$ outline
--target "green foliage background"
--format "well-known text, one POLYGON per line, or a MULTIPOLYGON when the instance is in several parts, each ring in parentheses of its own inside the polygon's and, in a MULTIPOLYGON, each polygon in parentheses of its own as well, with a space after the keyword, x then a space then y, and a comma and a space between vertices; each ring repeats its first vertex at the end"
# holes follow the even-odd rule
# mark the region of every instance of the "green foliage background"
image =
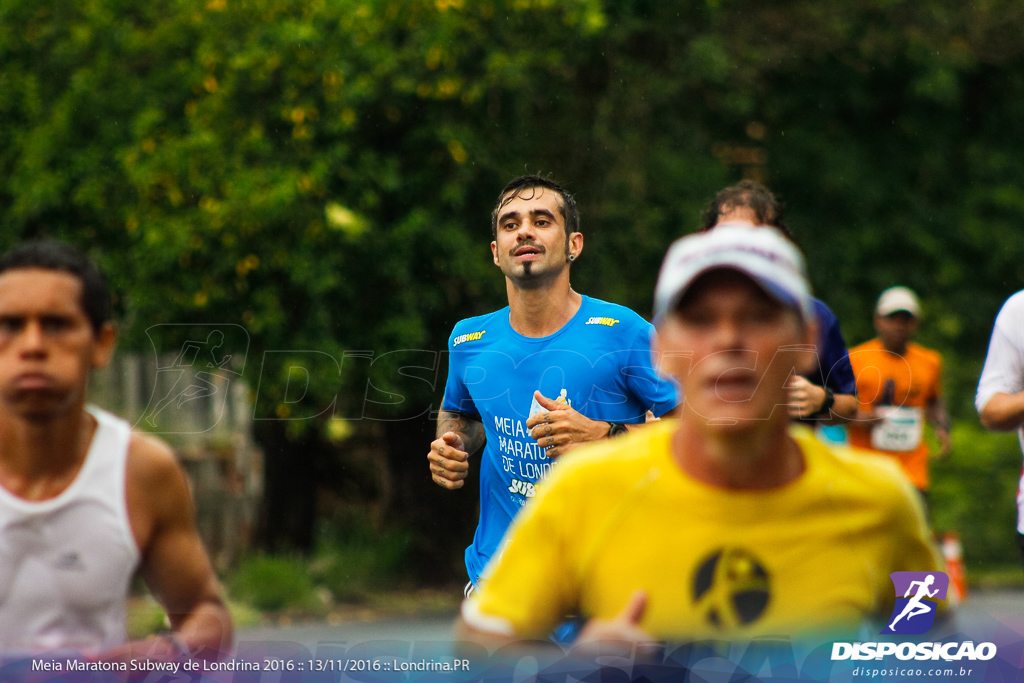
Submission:
MULTIPOLYGON (((937 468, 935 515, 963 532, 969 558, 1012 562, 1012 487, 1020 457, 1014 440, 980 431, 971 400, 993 320, 1001 302, 1024 282, 1022 115, 1024 111, 1024 8, 1012 1, 901 0, 677 1, 639 0, 153 0, 6 0, 0 4, 0 248, 37 235, 59 236, 90 249, 115 281, 128 347, 146 351, 145 327, 162 322, 238 322, 253 335, 252 359, 267 350, 312 349, 340 358, 346 349, 441 351, 454 321, 503 305, 503 283, 490 264, 488 216, 493 197, 506 180, 525 171, 549 172, 578 194, 587 249, 574 271, 575 288, 648 312, 658 262, 670 240, 696 227, 700 210, 717 189, 744 176, 761 177, 788 202, 789 222, 809 257, 817 293, 836 311, 850 345, 871 337, 870 309, 881 288, 906 284, 920 292, 928 313, 920 341, 945 353, 948 396, 959 427, 953 460, 937 468)), ((305 403, 311 416, 334 399, 351 412, 365 397, 366 367, 344 363, 340 373, 315 373, 305 403)), ((407 400, 382 408, 389 418, 420 416, 437 391, 389 370, 375 386, 407 400)), ((261 434, 271 468, 293 448, 325 443, 324 417, 293 423, 289 433, 261 434)), ((283 415, 286 357, 278 353, 250 371, 259 379, 261 416, 283 415)), ((386 466, 422 471, 415 485, 427 485, 421 454, 396 451, 386 466)), ((302 481, 314 487, 319 468, 302 481)))

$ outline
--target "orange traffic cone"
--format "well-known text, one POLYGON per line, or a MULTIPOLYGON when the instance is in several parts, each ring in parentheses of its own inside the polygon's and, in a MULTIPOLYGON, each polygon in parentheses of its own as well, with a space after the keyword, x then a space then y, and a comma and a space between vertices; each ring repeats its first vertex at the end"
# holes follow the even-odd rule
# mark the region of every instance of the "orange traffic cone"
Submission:
POLYGON ((949 531, 943 535, 942 551, 946 564, 946 571, 950 580, 950 599, 953 604, 960 604, 966 599, 968 591, 962 555, 962 547, 957 532, 949 531))

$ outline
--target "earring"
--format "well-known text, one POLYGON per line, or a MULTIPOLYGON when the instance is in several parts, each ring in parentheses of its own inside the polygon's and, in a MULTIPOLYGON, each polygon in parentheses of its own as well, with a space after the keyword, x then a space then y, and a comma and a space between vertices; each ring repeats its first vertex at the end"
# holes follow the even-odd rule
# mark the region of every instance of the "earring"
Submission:
POLYGON ((569 261, 574 261, 576 257, 574 254, 570 254, 569 257, 569 261))

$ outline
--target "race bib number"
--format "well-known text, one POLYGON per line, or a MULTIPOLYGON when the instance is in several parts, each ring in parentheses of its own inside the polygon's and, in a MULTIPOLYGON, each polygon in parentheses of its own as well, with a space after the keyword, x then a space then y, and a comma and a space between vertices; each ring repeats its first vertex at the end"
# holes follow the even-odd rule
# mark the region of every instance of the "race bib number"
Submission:
POLYGON ((876 410, 885 417, 873 427, 871 437, 872 447, 878 450, 901 452, 911 451, 917 448, 921 442, 923 434, 923 414, 919 407, 881 407, 876 410))

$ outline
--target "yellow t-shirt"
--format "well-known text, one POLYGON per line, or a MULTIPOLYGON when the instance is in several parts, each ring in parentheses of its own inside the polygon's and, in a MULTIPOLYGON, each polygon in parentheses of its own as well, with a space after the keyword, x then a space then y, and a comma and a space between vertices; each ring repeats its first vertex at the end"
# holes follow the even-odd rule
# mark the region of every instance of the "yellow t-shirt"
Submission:
POLYGON ((942 568, 913 488, 890 459, 821 445, 805 427, 791 429, 805 457, 806 471, 793 483, 768 491, 734 491, 703 484, 686 475, 671 457, 670 440, 677 423, 666 421, 566 456, 511 527, 503 553, 489 565, 481 589, 464 605, 463 614, 470 626, 523 637, 543 637, 568 613, 608 619, 617 615, 636 588, 648 592, 647 608, 640 626, 657 638, 734 637, 804 633, 826 627, 847 628, 872 615, 890 616, 895 595, 889 573, 899 570, 931 571, 942 568))

